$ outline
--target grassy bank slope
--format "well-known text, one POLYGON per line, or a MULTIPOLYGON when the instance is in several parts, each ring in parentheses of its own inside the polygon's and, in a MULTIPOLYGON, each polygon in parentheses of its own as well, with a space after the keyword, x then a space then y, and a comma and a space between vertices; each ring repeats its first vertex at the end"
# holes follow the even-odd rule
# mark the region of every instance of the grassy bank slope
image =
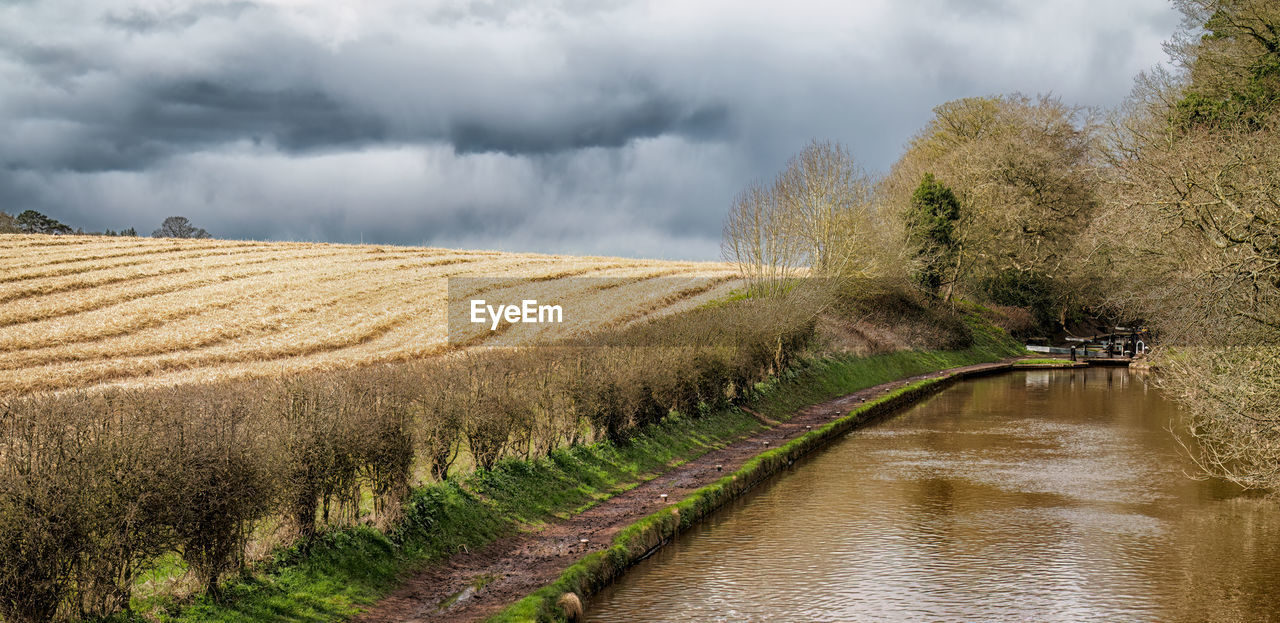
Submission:
MULTIPOLYGON (((512 531, 565 516, 624 491, 672 466, 744 437, 762 427, 754 417, 733 409, 693 418, 672 417, 645 429, 626 444, 602 443, 556 450, 547 458, 529 462, 507 460, 488 472, 471 473, 417 489, 405 509, 405 519, 396 531, 386 534, 364 527, 329 533, 305 552, 292 548, 226 586, 224 601, 216 604, 203 597, 197 603, 178 605, 169 598, 135 599, 135 609, 165 621, 331 621, 344 619, 389 592, 401 574, 465 549, 473 549, 512 531)), ((807 405, 889 381, 951 367, 998 360, 1023 352, 1002 331, 972 318, 974 346, 960 351, 904 351, 867 357, 843 357, 805 362, 763 389, 752 408, 780 419, 807 405)), ((520 620, 531 613, 520 609, 508 620, 520 620)), ((141 620, 141 614, 121 616, 141 620)))

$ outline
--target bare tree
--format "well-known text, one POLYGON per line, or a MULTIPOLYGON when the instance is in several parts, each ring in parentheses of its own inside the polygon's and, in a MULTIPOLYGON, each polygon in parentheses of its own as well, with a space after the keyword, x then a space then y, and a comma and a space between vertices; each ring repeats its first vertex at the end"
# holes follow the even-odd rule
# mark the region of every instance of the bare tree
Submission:
POLYGON ((1107 153, 1113 174, 1107 194, 1112 198, 1092 234, 1108 261, 1130 276, 1113 288, 1112 303, 1159 320, 1171 338, 1188 345, 1280 343, 1280 140, 1280 64, 1280 6, 1251 0, 1198 0, 1181 3, 1190 24, 1203 23, 1212 33, 1206 37, 1184 35, 1178 51, 1183 63, 1183 74, 1159 73, 1145 76, 1123 113, 1113 119, 1107 153))
POLYGON ((161 227, 152 233, 152 237, 163 238, 211 238, 210 234, 202 228, 194 227, 186 217, 178 216, 172 216, 166 218, 163 222, 161 227))
POLYGON ((1179 3, 1187 17, 1188 30, 1170 46, 1181 63, 1181 72, 1158 72, 1144 76, 1124 110, 1113 119, 1106 152, 1110 167, 1107 205, 1088 233, 1097 261, 1118 276, 1108 290, 1114 306, 1154 322, 1163 334, 1162 384, 1188 408, 1186 421, 1178 429, 1189 453, 1205 472, 1254 488, 1280 487, 1280 282, 1280 61, 1280 6, 1264 0, 1187 0, 1179 3))
POLYGON ((842 279, 873 276, 883 268, 885 247, 879 242, 872 180, 842 145, 828 141, 813 141, 791 160, 776 182, 776 193, 784 211, 787 215, 786 224, 803 251, 805 262, 817 276, 842 279))
POLYGON ((803 255, 800 240, 793 235, 793 229, 789 222, 791 218, 781 203, 776 187, 756 182, 740 193, 735 199, 725 223, 722 250, 725 259, 737 263, 752 291, 763 294, 774 293, 783 288, 802 269, 803 255))
POLYGON ((787 166, 771 184, 754 183, 736 197, 726 221, 722 248, 725 258, 738 264, 754 290, 771 291, 787 287, 786 283, 806 269, 809 275, 840 281, 877 276, 893 270, 901 250, 890 242, 893 220, 878 210, 874 198, 874 184, 844 147, 834 142, 813 141, 788 162, 787 166))

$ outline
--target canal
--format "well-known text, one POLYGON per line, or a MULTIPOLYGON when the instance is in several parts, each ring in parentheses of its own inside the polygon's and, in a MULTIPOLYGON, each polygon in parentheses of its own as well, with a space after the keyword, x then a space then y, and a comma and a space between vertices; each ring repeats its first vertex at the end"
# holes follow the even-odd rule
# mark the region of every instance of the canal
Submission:
POLYGON ((1122 369, 1092 368, 1080 370, 1028 370, 961 382, 877 425, 860 430, 800 462, 684 534, 587 602, 587 616, 592 621, 864 621, 936 620, 1079 621, 1266 621, 1280 619, 1280 503, 1244 492, 1226 482, 1190 479, 1195 470, 1168 429, 1180 415, 1145 376, 1122 369))

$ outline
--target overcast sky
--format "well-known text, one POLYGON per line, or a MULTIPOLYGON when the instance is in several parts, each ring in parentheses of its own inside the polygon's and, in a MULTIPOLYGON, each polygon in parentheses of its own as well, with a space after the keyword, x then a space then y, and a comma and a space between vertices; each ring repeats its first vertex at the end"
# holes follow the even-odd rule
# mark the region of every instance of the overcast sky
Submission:
POLYGON ((887 170, 935 105, 954 98, 1011 92, 1052 92, 1073 103, 1113 107, 1128 93, 1135 73, 1165 60, 1160 44, 1172 35, 1180 19, 1166 0, 940 0, 819 2, 445 1, 326 1, 0 0, 0 211, 35 209, 85 230, 132 227, 149 234, 168 215, 184 215, 217 237, 386 243, 697 259, 717 258, 722 219, 734 194, 751 180, 769 177, 812 138, 840 140, 872 172, 887 170))

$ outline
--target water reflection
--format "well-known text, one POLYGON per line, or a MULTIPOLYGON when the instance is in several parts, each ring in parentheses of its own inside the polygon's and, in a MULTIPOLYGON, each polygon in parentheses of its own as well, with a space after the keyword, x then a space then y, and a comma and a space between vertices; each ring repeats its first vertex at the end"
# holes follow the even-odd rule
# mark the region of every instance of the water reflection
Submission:
POLYGON ((874 428, 855 433, 695 528, 590 602, 587 614, 597 621, 854 621, 940 620, 1139 621, 1268 621, 1280 610, 1280 511, 1275 502, 1244 494, 1226 483, 1188 479, 1191 468, 1166 429, 1177 413, 1142 377, 1117 368, 1075 371, 1026 371, 962 383, 874 428))

